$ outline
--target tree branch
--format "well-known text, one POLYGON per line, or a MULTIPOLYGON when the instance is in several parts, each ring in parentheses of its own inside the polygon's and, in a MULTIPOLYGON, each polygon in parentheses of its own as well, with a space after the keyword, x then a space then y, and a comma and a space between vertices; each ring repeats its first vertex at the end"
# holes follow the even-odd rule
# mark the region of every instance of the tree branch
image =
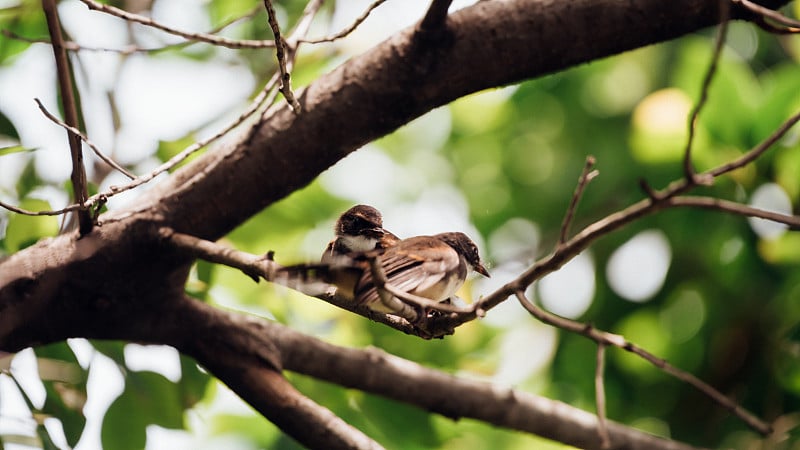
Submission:
MULTIPOLYGON (((334 346, 277 324, 253 319, 250 326, 261 328, 263 332, 275 337, 275 342, 282 351, 284 365, 286 369, 348 387, 373 393, 414 405, 450 418, 468 417, 503 427, 531 433, 581 448, 600 449, 596 416, 563 403, 516 390, 494 386, 488 383, 460 378, 431 369, 373 348, 358 350, 334 346)), ((692 449, 689 445, 652 436, 610 421, 607 427, 613 443, 612 449, 692 449)))
POLYGON ((688 125, 688 137, 684 152, 683 167, 685 176, 693 183, 705 184, 704 181, 697 178, 692 162, 691 154, 699 116, 700 112, 707 101, 711 83, 714 77, 726 38, 729 20, 729 0, 720 0, 721 19, 710 64, 705 74, 700 91, 700 97, 694 106, 691 112, 688 125))
MULTIPOLYGON (((46 18, 56 63, 57 75, 65 117, 65 123, 76 130, 79 125, 76 103, 74 95, 71 72, 63 38, 55 0, 42 0, 42 5, 46 18)), ((80 205, 84 204, 88 197, 88 189, 80 138, 67 130, 68 141, 70 148, 72 164, 71 179, 75 202, 80 205)), ((85 235, 92 231, 93 221, 87 207, 76 210, 80 234, 85 235)))
POLYGON ((139 24, 157 29, 161 31, 181 37, 190 41, 203 42, 210 44, 234 49, 251 48, 270 48, 275 46, 275 42, 268 40, 236 40, 223 37, 212 34, 199 32, 189 32, 176 29, 160 23, 150 18, 136 14, 131 13, 113 6, 100 3, 94 0, 80 0, 91 10, 99 11, 119 18, 131 22, 139 23, 139 24))
POLYGON ((568 238, 569 230, 578 204, 581 198, 587 184, 600 173, 596 170, 591 170, 596 162, 596 159, 591 155, 587 156, 585 164, 573 194, 571 202, 568 208, 562 223, 559 240, 557 245, 563 244, 568 238))
POLYGON ((668 374, 692 386, 731 412, 753 429, 766 436, 772 432, 771 426, 737 404, 711 386, 691 374, 673 366, 664 360, 653 355, 645 350, 626 340, 623 336, 599 330, 590 325, 564 318, 553 314, 540 308, 528 300, 523 290, 516 291, 516 296, 522 306, 532 315, 542 322, 586 337, 601 345, 610 345, 627 351, 637 355, 668 374))
POLYGON ((443 26, 446 21, 448 10, 453 0, 432 0, 430 5, 425 15, 420 24, 420 29, 423 31, 431 31, 443 26))
POLYGON ((208 210, 206 198, 213 196, 228 207, 228 213, 204 216, 202 221, 192 220, 192 235, 215 240, 264 207, 307 184, 321 172, 357 148, 434 108, 468 93, 556 71, 588 60, 671 38, 719 21, 718 2, 687 0, 668 2, 622 3, 611 0, 578 0, 570 2, 539 2, 513 0, 504 2, 481 2, 448 15, 448 40, 414 40, 415 26, 401 31, 388 40, 318 79, 296 95, 304 110, 301 118, 280 104, 272 109, 268 120, 257 125, 238 142, 193 161, 166 182, 146 195, 145 201, 168 213, 171 226, 180 231, 190 224, 184 220, 208 210), (239 182, 232 187, 226 174, 236 173, 239 182), (477 65, 483 68, 479 71, 465 71, 460 68, 477 65), (564 28, 576 34, 569 39, 562 38, 564 28), (530 52, 531 43, 548 51, 530 52), (640 17, 659 17, 659 21, 644 21, 640 17), (515 61, 511 64, 497 64, 498 61, 515 61), (486 36, 491 36, 492 45, 487 45, 486 36), (593 14, 603 9, 604 15, 593 14))
POLYGON ((351 25, 336 33, 322 38, 308 39, 304 38, 297 41, 300 43, 304 43, 315 44, 328 42, 332 42, 347 36, 360 26, 359 25, 365 21, 372 11, 385 2, 387 0, 375 0, 351 25))

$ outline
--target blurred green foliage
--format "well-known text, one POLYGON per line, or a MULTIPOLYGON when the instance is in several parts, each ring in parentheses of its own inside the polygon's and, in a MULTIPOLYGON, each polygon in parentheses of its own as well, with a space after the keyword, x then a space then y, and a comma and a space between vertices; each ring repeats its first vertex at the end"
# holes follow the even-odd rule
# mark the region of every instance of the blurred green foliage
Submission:
MULTIPOLYGON (((443 108, 449 121, 434 123, 443 140, 416 135, 420 127, 405 127, 375 144, 400 167, 419 176, 425 185, 451 185, 464 197, 471 221, 485 240, 511 219, 524 218, 540 227, 542 249, 532 242, 529 254, 544 255, 558 237, 560 224, 587 154, 595 155, 600 176, 590 184, 578 209, 574 230, 645 197, 637 186, 640 178, 657 188, 680 176, 688 113, 696 101, 713 46, 713 32, 709 30, 674 41, 633 51, 510 87, 471 95, 443 108)), ((800 396, 800 239, 794 230, 770 241, 758 237, 743 218, 706 210, 670 210, 638 221, 596 242, 590 251, 596 267, 596 289, 591 307, 579 319, 616 333, 710 383, 759 416, 788 425, 790 438, 775 448, 797 448, 800 396), (639 231, 661 228, 669 240, 672 257, 664 285, 644 304, 625 301, 606 281, 606 263, 613 252, 639 231)), ((206 301, 259 314, 337 344, 358 347, 373 345, 430 367, 491 381, 502 361, 499 351, 510 330, 480 322, 465 324, 452 337, 430 342, 410 337, 309 298, 268 285, 253 283, 239 271, 199 262, 186 291, 206 301)), ((768 136, 783 120, 800 109, 800 37, 771 37, 748 24, 734 23, 698 125, 693 162, 703 170, 739 156, 768 136)), ((759 438, 726 411, 686 385, 619 349, 609 349, 606 379, 609 418, 701 446, 745 448, 756 444, 759 438)), ((536 437, 502 430, 470 420, 452 421, 409 406, 294 374, 287 374, 301 391, 390 448, 562 448, 536 437)), ((125 390, 111 405, 103 423, 102 439, 106 448, 143 448, 148 424, 182 429, 188 408, 208 408, 219 388, 189 360, 181 359, 182 377, 178 384, 154 372, 126 371, 121 343, 96 342, 95 347, 125 370, 125 390)), ((357 200, 338 197, 318 181, 256 215, 228 236, 224 243, 255 254, 273 250, 285 262, 297 262, 320 252, 335 217, 357 200)), ((519 387, 593 411, 595 345, 579 336, 558 332, 556 354, 539 370, 525 376, 519 387)), ((700 193, 745 202, 756 187, 774 181, 787 193, 796 212, 800 198, 800 131, 795 130, 752 166, 736 171, 700 193)), ((31 409, 60 419, 69 445, 76 443, 86 420, 66 395, 86 397, 86 369, 80 367, 65 344, 36 349, 38 358, 63 361, 79 375, 66 385, 42 376, 48 396, 44 406, 31 409)), ((203 436, 235 436, 257 448, 298 448, 256 413, 219 412, 207 415, 203 436)), ((0 214, 0 249, 8 255, 58 231, 56 218, 4 214, 0 214)), ((37 2, 25 1, 0 9, 0 27, 31 38, 47 35, 37 2)), ((333 46, 304 50, 292 76, 298 86, 311 81, 338 56, 333 46)), ((44 184, 31 161, 20 174, 15 193, 2 192, 27 209, 47 209, 51 206, 35 195, 44 184)), ((210 22, 216 26, 253 9, 253 1, 208 1, 210 22)), ((237 38, 271 39, 262 16, 236 27, 237 38)), ((275 64, 262 50, 240 53, 261 80, 275 64)), ((0 40, 0 64, 7 65, 30 45, 5 37, 0 40)), ((306 2, 295 0, 278 4, 282 26, 295 23, 306 2)), ((194 137, 160 144, 155 157, 163 161, 181 151, 194 137)), ((17 138, 13 124, 0 114, 0 133, 17 138)), ((538 342, 519 346, 515 359, 537 352, 538 342)), ((413 203, 425 195, 405 192, 396 195, 413 203)), ((519 307, 520 321, 534 321, 519 307)), ((491 261, 496 268, 509 261, 491 261)))

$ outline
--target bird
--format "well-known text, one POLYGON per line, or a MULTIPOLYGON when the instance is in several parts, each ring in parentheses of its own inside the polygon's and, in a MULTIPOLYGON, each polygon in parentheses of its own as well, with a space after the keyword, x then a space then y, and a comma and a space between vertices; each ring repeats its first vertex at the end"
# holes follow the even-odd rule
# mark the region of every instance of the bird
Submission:
POLYGON ((352 253, 359 253, 377 250, 381 251, 394 245, 401 240, 396 235, 383 228, 382 214, 375 208, 368 205, 359 204, 352 207, 340 215, 334 227, 335 238, 329 243, 321 258, 321 263, 328 263, 352 253))
MULTIPOLYGON (((414 237, 401 240, 377 254, 364 253, 362 258, 377 258, 388 284, 401 291, 436 302, 446 302, 454 298, 457 291, 464 283, 471 269, 484 276, 491 277, 481 260, 477 246, 466 234, 459 232, 446 232, 441 234, 414 237)), ((391 305, 384 304, 380 297, 372 272, 369 267, 362 267, 360 276, 353 289, 352 298, 358 304, 367 305, 371 310, 386 313, 397 313, 391 305)), ((422 318, 427 315, 423 307, 422 318)))

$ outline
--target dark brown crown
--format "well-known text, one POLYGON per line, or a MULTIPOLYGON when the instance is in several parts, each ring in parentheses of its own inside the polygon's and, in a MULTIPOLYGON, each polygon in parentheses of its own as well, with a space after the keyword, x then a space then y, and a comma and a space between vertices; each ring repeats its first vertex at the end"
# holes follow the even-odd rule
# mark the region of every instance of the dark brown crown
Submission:
POLYGON ((343 213, 337 221, 334 230, 337 235, 358 236, 367 236, 379 238, 383 235, 382 224, 382 214, 376 209, 367 205, 356 205, 343 213))

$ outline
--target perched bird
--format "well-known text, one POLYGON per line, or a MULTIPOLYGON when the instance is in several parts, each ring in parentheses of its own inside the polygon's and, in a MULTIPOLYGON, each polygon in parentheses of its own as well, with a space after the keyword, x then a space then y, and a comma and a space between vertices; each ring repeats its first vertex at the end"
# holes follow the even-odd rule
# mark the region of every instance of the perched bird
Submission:
MULTIPOLYGON (((470 270, 474 270, 488 278, 489 273, 482 264, 476 244, 462 232, 450 232, 429 236, 418 236, 402 240, 383 228, 382 217, 379 211, 369 205, 356 205, 341 215, 337 221, 334 229, 336 237, 328 244, 319 264, 306 264, 284 267, 275 281, 305 292, 310 295, 316 295, 322 285, 336 288, 336 296, 364 305, 377 312, 400 314, 409 307, 415 308, 406 300, 391 296, 389 304, 385 303, 375 285, 371 267, 372 261, 378 261, 388 284, 401 291, 436 302, 448 302, 463 284, 470 270)), ((418 318, 427 316, 424 306, 420 314, 411 312, 418 318)))
POLYGON ((356 205, 343 213, 336 222, 334 229, 335 237, 328 245, 320 260, 324 263, 332 262, 340 257, 353 253, 377 250, 385 250, 400 241, 398 237, 383 228, 381 213, 376 209, 367 205, 356 205))
MULTIPOLYGON (((400 290, 413 295, 426 298, 436 302, 445 302, 454 297, 456 292, 463 284, 470 270, 474 270, 486 277, 490 276, 481 261, 476 244, 466 235, 460 232, 448 232, 430 236, 419 236, 401 240, 378 255, 387 283, 400 290)), ((367 305, 373 310, 388 313, 397 313, 382 302, 374 282, 370 268, 367 266, 362 269, 361 275, 353 290, 354 302, 367 305)))

